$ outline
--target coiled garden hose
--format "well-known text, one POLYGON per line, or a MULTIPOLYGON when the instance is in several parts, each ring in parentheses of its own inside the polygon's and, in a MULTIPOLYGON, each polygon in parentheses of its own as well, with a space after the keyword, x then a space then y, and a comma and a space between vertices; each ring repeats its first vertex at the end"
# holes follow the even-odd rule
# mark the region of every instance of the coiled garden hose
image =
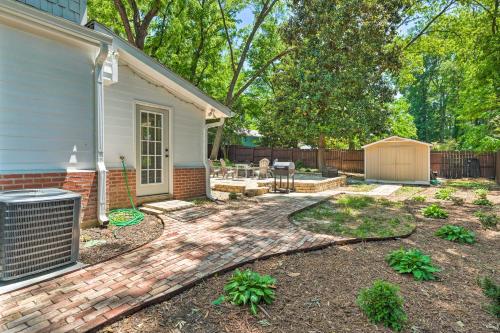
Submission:
POLYGON ((134 204, 131 194, 128 182, 128 177, 125 164, 125 158, 121 155, 122 171, 125 182, 128 197, 132 208, 118 209, 112 210, 109 214, 110 225, 111 224, 115 226, 122 227, 134 225, 138 224, 143 221, 144 215, 141 211, 137 210, 134 204))

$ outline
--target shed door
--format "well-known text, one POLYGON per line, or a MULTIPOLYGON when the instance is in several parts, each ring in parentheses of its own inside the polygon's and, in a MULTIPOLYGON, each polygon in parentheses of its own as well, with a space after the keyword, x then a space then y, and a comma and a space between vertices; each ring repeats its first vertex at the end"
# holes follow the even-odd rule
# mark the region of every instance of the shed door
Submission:
POLYGON ((169 193, 168 178, 168 164, 169 148, 168 141, 168 111, 154 108, 138 106, 136 111, 137 127, 136 133, 137 175, 136 184, 137 182, 137 196, 169 193))
POLYGON ((395 165, 396 175, 396 180, 401 181, 415 181, 415 173, 416 163, 415 158, 416 150, 414 146, 402 146, 397 148, 396 161, 395 160, 396 166, 395 165))
POLYGON ((379 174, 380 180, 396 180, 396 158, 397 148, 390 146, 383 146, 379 148, 379 174))

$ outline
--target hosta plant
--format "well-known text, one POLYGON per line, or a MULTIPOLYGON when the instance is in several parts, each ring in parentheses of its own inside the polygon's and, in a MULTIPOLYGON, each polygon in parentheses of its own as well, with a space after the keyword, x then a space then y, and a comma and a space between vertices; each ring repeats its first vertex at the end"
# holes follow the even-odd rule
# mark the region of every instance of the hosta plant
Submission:
POLYGON ((412 249, 406 250, 402 248, 398 250, 392 251, 386 258, 387 263, 397 272, 401 274, 412 274, 415 280, 421 281, 424 280, 435 280, 434 273, 438 272, 441 270, 433 265, 430 256, 423 254, 419 249, 412 249))
POLYGON ((424 216, 429 218, 444 219, 448 217, 448 214, 443 208, 436 204, 433 204, 424 208, 422 212, 424 216))
POLYGON ((255 316, 258 312, 258 305, 263 302, 270 305, 275 299, 275 293, 274 291, 276 280, 268 275, 261 275, 249 269, 242 271, 236 269, 228 282, 224 287, 224 294, 214 301, 213 304, 216 305, 226 301, 239 306, 244 305, 248 305, 250 312, 255 316))
POLYGON ((400 331, 407 321, 407 317, 403 307, 404 300, 399 294, 399 288, 391 283, 380 280, 376 280, 371 288, 366 288, 361 290, 357 298, 357 304, 365 314, 372 322, 377 324, 380 323, 396 331, 400 331))
POLYGON ((438 229, 435 235, 446 240, 460 243, 473 244, 475 241, 475 233, 464 228, 464 227, 452 225, 445 225, 438 229))
POLYGON ((436 199, 445 200, 451 200, 452 197, 455 191, 453 188, 442 188, 437 191, 436 190, 435 197, 436 199))

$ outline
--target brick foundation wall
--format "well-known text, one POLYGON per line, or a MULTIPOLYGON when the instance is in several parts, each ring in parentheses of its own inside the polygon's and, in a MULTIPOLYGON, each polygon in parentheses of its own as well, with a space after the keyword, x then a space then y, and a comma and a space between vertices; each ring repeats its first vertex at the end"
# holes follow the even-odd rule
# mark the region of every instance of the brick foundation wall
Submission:
POLYGON ((97 207, 97 181, 96 172, 92 171, 76 171, 74 172, 61 172, 39 173, 11 174, 6 174, 0 175, 0 190, 28 189, 39 188, 58 188, 72 191, 81 194, 82 198, 81 202, 82 208, 80 217, 82 226, 88 226, 96 223, 97 207))
MULTIPOLYGON (((126 188, 125 179, 123 174, 122 169, 109 169, 107 175, 107 209, 125 208, 129 208, 131 207, 126 188)), ((128 182, 131 194, 134 201, 134 205, 138 204, 137 203, 136 194, 136 173, 135 169, 128 169, 127 174, 128 182)))
POLYGON ((176 199, 185 199, 199 197, 206 195, 206 190, 205 186, 206 180, 206 172, 205 168, 201 167, 197 168, 181 168, 177 167, 174 168, 173 181, 173 197, 176 199))

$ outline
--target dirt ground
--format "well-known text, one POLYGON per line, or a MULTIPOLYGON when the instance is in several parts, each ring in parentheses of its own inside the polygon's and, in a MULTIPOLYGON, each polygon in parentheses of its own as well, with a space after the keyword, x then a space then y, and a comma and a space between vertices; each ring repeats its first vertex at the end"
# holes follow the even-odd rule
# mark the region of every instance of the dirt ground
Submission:
POLYGON ((160 219, 151 215, 145 215, 145 219, 139 224, 120 228, 111 226, 107 228, 98 228, 100 227, 85 229, 81 230, 80 241, 80 261, 87 264, 94 264, 108 259, 122 253, 127 252, 151 241, 159 237, 163 231, 163 225, 160 219))
MULTIPOLYGON (((174 333, 257 332, 309 333, 356 332, 390 332, 384 326, 371 324, 356 305, 355 300, 360 289, 371 285, 375 279, 384 279, 400 286, 409 322, 403 332, 419 333, 436 332, 500 332, 500 322, 483 309, 489 302, 476 282, 479 277, 488 276, 499 281, 500 259, 500 231, 484 230, 473 213, 479 208, 471 203, 474 198, 472 191, 460 191, 455 194, 467 199, 465 206, 453 206, 452 202, 439 201, 450 214, 448 220, 436 220, 424 218, 420 212, 421 208, 437 200, 432 199, 436 188, 419 188, 415 190, 402 190, 390 197, 394 200, 402 200, 415 194, 424 195, 429 199, 424 203, 413 203, 411 208, 417 219, 417 230, 408 238, 399 240, 362 243, 351 245, 330 247, 323 250, 292 255, 284 255, 244 266, 263 274, 269 274, 277 279, 276 300, 274 304, 264 306, 266 313, 261 312, 254 318, 246 309, 227 304, 219 306, 210 305, 221 293, 230 273, 208 279, 189 290, 167 301, 147 308, 103 329, 102 332, 170 332, 174 333), (395 273, 383 260, 387 253, 402 246, 418 248, 432 257, 434 264, 441 268, 437 281, 418 282, 407 276, 395 273), (433 233, 446 222, 467 227, 476 233, 477 243, 473 245, 461 245, 437 238, 433 233)), ((488 198, 497 204, 490 209, 499 213, 500 191, 492 191, 488 198)))

